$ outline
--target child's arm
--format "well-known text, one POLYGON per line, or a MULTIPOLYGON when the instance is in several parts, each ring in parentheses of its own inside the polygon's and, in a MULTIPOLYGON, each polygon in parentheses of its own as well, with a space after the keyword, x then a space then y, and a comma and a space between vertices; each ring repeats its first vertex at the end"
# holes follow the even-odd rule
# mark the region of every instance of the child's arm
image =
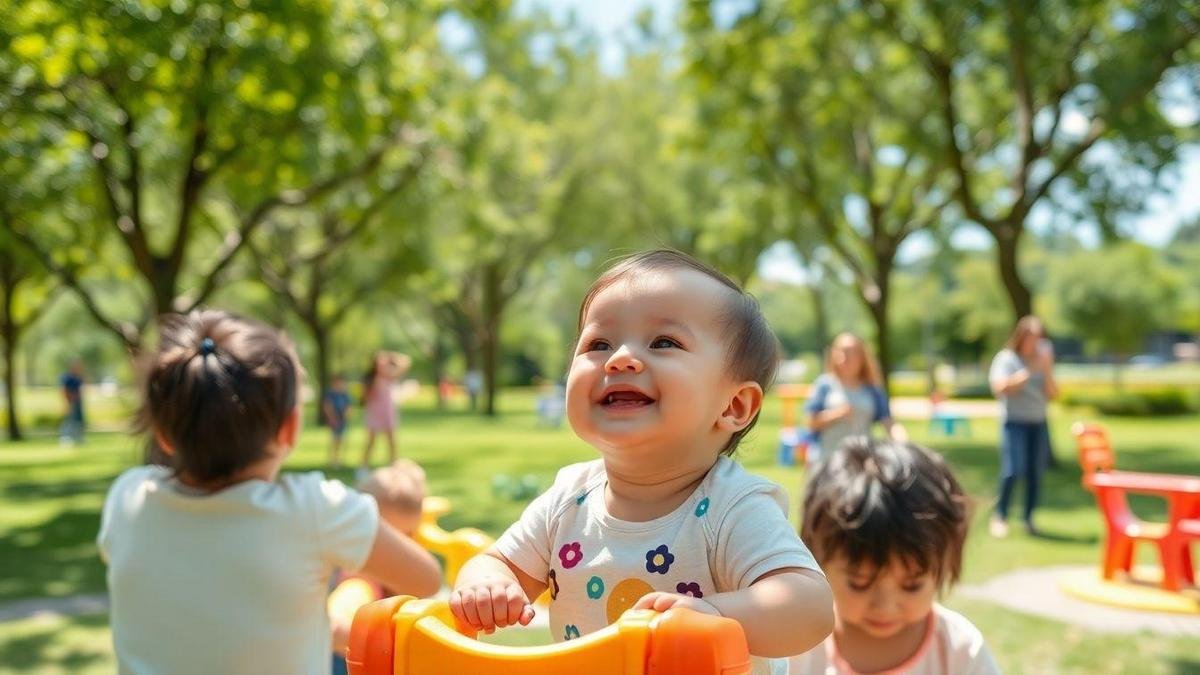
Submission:
POLYGON ((816 571, 797 567, 779 569, 765 574, 745 589, 705 596, 703 600, 671 593, 656 592, 645 595, 635 604, 634 608, 664 611, 672 607, 684 607, 733 619, 742 625, 750 653, 765 657, 785 657, 805 652, 817 645, 829 635, 834 625, 831 590, 824 577, 816 571))
POLYGON ((529 599, 538 597, 547 587, 546 582, 526 574, 493 548, 468 560, 461 570, 449 599, 450 610, 457 619, 477 629, 490 633, 495 629, 517 624, 526 625, 533 619, 534 611, 529 599))
POLYGON ((396 593, 425 597, 435 594, 441 586, 441 572, 437 562, 432 555, 409 538, 401 534, 385 522, 381 520, 368 558, 360 571, 396 593))

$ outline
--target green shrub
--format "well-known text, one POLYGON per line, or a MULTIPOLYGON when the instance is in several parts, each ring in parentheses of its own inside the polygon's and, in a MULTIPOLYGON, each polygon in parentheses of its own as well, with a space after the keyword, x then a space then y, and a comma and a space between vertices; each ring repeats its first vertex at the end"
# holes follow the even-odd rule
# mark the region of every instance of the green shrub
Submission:
POLYGON ((1092 407, 1103 415, 1120 416, 1157 416, 1180 415, 1200 411, 1199 408, 1183 389, 1158 389, 1142 391, 1117 393, 1090 394, 1081 392, 1073 392, 1062 397, 1062 404, 1070 406, 1092 407))

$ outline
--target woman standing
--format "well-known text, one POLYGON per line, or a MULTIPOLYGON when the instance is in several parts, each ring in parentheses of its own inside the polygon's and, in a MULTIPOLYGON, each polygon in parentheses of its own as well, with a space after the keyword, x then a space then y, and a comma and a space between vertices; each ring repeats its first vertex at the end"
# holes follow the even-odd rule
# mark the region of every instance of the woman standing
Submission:
POLYGON ((1024 524, 1028 534, 1037 534, 1033 521, 1033 512, 1038 502, 1040 482, 1050 450, 1046 411, 1048 401, 1057 396, 1058 388, 1053 376, 1054 354, 1040 320, 1033 316, 1025 316, 1018 321, 1005 347, 993 359, 989 373, 990 388, 1001 403, 1001 467, 997 502, 989 530, 994 537, 1006 537, 1008 532, 1007 515, 1014 486, 1019 475, 1025 482, 1024 524))
POLYGON ((877 422, 883 425, 892 441, 907 442, 907 434, 904 428, 892 419, 887 394, 883 390, 879 369, 863 341, 852 333, 841 333, 833 340, 827 354, 825 371, 814 383, 813 393, 805 406, 808 427, 817 437, 808 450, 809 462, 818 460, 823 451, 833 451, 846 437, 870 434, 871 426, 877 422))

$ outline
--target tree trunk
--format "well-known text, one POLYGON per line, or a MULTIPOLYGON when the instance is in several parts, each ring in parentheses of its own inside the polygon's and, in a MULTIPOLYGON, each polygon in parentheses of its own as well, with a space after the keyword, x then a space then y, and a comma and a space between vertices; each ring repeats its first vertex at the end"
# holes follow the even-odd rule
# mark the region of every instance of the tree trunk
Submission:
MULTIPOLYGON (((15 366, 15 358, 18 336, 18 332, 13 322, 7 319, 7 310, 11 309, 10 298, 6 297, 6 318, 3 329, 4 351, 3 357, 4 363, 4 383, 6 395, 8 437, 10 441, 18 441, 23 439, 17 414, 17 382, 15 366)), ((7 288, 4 295, 9 295, 7 288)))
POLYGON ((503 302, 499 287, 501 275, 497 263, 490 263, 485 267, 482 286, 483 300, 482 304, 483 322, 480 340, 484 393, 484 415, 496 416, 496 399, 500 338, 499 334, 503 309, 503 302))
POLYGON ((445 364, 447 357, 447 352, 444 340, 440 331, 435 334, 432 355, 432 364, 436 395, 436 409, 440 412, 446 410, 448 402, 442 387, 442 383, 446 378, 446 373, 445 364))
POLYGON ((329 331, 315 316, 308 324, 313 336, 316 350, 316 371, 318 387, 318 395, 315 413, 315 419, 317 426, 322 427, 328 425, 322 410, 329 391, 329 331))
POLYGON ((880 286, 880 294, 877 302, 866 302, 867 308, 876 329, 875 347, 882 380, 881 387, 885 393, 890 394, 889 386, 890 382, 891 361, 890 356, 890 336, 887 319, 889 298, 886 282, 880 286))
POLYGON ((4 384, 6 395, 8 437, 10 441, 18 441, 23 439, 17 415, 17 387, 15 367, 15 357, 21 329, 13 317, 13 300, 20 278, 12 268, 5 268, 0 310, 0 330, 4 345, 3 361, 4 365, 4 384))
POLYGON ((814 328, 816 335, 818 350, 824 349, 829 343, 830 338, 828 324, 828 318, 823 296, 819 284, 811 283, 807 287, 811 299, 814 316, 814 328))
POLYGON ((1020 277, 1018 262, 1018 250, 1023 224, 1010 222, 1004 226, 1006 231, 999 233, 993 233, 996 244, 998 269, 1015 315, 1013 322, 1032 313, 1032 303, 1031 292, 1020 277))

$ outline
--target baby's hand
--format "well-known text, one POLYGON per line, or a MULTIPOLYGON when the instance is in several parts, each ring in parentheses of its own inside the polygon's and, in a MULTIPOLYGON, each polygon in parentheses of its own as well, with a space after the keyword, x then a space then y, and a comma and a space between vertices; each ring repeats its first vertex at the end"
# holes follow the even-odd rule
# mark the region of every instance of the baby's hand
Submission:
POLYGON ((722 616, 715 606, 703 600, 690 596, 665 592, 651 592, 641 597, 634 605, 633 609, 651 609, 662 613, 673 607, 681 607, 716 616, 722 616))
POLYGON ((494 580, 456 589, 449 596, 449 607, 456 618, 478 630, 490 633, 495 629, 517 624, 528 625, 535 613, 524 591, 517 582, 505 580, 494 580))

